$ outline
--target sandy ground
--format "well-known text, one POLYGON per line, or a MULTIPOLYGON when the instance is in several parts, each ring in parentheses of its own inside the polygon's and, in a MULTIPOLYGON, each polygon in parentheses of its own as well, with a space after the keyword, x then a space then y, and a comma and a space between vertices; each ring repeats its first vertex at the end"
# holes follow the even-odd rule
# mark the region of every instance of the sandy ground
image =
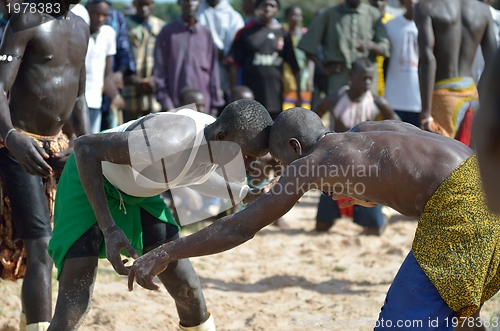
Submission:
MULTIPOLYGON (((334 330, 371 330, 392 280, 410 248, 417 221, 394 215, 385 233, 381 238, 360 236, 361 228, 348 219, 340 219, 328 233, 318 234, 313 231, 318 196, 313 194, 304 198, 285 218, 291 227, 288 231, 267 226, 253 240, 233 250, 212 256, 191 259, 200 277, 208 306, 214 317, 219 331, 230 330, 334 330)), ((164 289, 159 292, 151 292, 138 287, 132 292, 128 292, 125 278, 116 275, 107 261, 101 261, 92 308, 81 330, 86 331, 118 330, 123 331, 148 330, 177 330, 177 317, 174 303, 164 289)), ((20 310, 19 294, 21 282, 0 282, 0 331, 18 330, 17 322, 20 310)), ((487 319, 500 315, 500 293, 484 305, 482 316, 487 319)), ((54 280, 54 303, 58 285, 54 280)))

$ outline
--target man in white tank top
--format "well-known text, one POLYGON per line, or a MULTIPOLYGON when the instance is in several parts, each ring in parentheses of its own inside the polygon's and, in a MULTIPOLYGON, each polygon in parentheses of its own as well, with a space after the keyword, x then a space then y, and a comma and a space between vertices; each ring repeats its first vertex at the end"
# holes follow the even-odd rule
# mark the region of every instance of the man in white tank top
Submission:
MULTIPOLYGON (((241 100, 228 105, 217 120, 211 116, 187 109, 172 112, 152 114, 100 134, 89 135, 75 141, 75 152, 68 162, 61 178, 57 197, 53 236, 49 246, 49 252, 58 269, 59 295, 50 330, 76 329, 82 322, 90 306, 92 290, 95 279, 98 257, 107 257, 118 274, 127 275, 128 271, 120 257, 121 248, 134 258, 178 237, 179 228, 159 194, 167 190, 187 186, 206 195, 228 198, 235 203, 242 201, 250 203, 260 194, 260 190, 249 190, 248 186, 236 181, 241 177, 245 177, 245 165, 268 152, 268 140, 272 121, 267 110, 258 102, 251 100, 241 100)), ((183 259, 169 265, 159 278, 175 300, 182 330, 215 330, 214 321, 207 310, 198 277, 188 259, 183 259)))

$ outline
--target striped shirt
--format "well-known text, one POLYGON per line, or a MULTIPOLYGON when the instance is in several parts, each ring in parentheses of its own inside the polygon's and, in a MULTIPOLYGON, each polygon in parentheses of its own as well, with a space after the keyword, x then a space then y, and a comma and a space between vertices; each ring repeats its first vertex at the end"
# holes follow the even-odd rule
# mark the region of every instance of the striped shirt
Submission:
MULTIPOLYGON (((154 63, 154 50, 157 36, 166 22, 154 16, 150 16, 146 22, 134 15, 127 17, 127 21, 126 19, 131 56, 136 68, 136 73, 139 78, 146 78, 152 76, 154 63)), ((156 112, 161 110, 161 106, 156 100, 153 94, 143 94, 138 86, 131 84, 126 84, 122 90, 122 94, 126 104, 125 111, 140 116, 144 113, 156 112)))

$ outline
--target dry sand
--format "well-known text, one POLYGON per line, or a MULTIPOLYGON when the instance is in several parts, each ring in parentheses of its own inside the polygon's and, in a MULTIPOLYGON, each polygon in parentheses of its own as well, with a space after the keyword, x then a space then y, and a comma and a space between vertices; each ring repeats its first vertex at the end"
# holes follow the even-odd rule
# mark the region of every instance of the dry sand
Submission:
MULTIPOLYGON (((192 263, 200 276, 208 306, 214 317, 219 331, 232 330, 347 330, 371 330, 392 280, 410 248, 417 221, 394 215, 382 238, 359 235, 361 228, 347 219, 340 219, 328 233, 318 234, 313 231, 318 195, 311 194, 284 217, 291 227, 288 231, 270 227, 265 228, 251 241, 230 251, 216 255, 192 259, 192 263), (323 327, 318 326, 319 321, 323 321, 323 327)), ((80 331, 117 330, 121 331, 150 330, 177 330, 177 317, 174 303, 164 289, 159 292, 151 292, 138 287, 132 292, 128 292, 125 278, 115 274, 109 263, 101 260, 92 308, 80 331)), ((17 330, 20 307, 19 297, 21 281, 16 283, 0 282, 0 330, 5 331, 17 330)), ((500 293, 484 305, 482 316, 489 319, 500 315, 500 293)), ((54 280, 54 294, 58 285, 54 280)))

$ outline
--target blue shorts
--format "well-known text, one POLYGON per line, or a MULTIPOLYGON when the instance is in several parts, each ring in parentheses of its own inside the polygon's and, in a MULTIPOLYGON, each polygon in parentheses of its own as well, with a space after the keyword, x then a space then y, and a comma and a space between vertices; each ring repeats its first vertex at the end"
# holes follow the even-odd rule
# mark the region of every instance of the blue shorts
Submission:
POLYGON ((456 317, 456 313, 450 309, 428 277, 425 274, 410 251, 398 272, 388 292, 377 322, 374 331, 391 330, 408 330, 423 331, 434 330, 453 331, 453 322, 456 317))

